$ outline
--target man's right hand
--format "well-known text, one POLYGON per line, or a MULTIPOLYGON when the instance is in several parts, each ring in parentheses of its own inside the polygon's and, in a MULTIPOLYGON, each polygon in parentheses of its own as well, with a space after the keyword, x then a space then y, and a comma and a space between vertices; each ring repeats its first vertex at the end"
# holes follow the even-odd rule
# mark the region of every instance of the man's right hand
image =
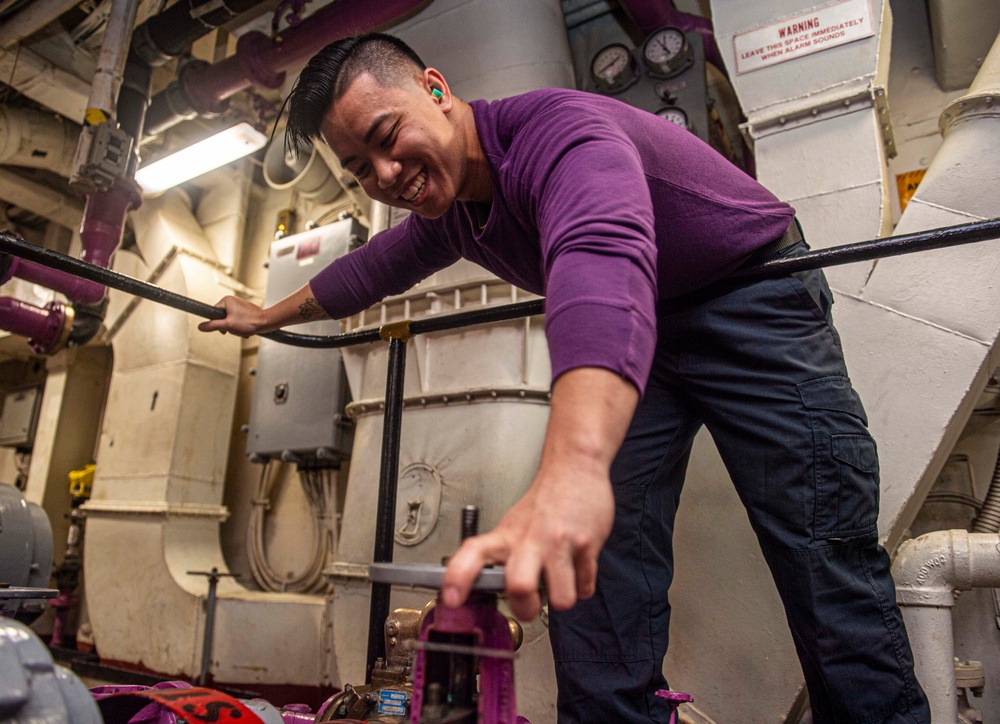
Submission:
POLYGON ((198 329, 204 332, 218 331, 224 334, 230 332, 238 336, 245 338, 271 330, 265 329, 267 319, 263 309, 250 301, 234 296, 226 296, 214 306, 225 310, 227 315, 223 318, 210 320, 200 323, 198 329))
POLYGON ((226 310, 226 316, 221 319, 207 321, 200 324, 199 329, 205 332, 218 331, 224 333, 230 332, 244 338, 257 334, 264 334, 292 324, 307 322, 330 318, 317 301, 310 285, 306 284, 298 290, 271 306, 263 308, 244 299, 233 296, 226 296, 214 306, 226 310))

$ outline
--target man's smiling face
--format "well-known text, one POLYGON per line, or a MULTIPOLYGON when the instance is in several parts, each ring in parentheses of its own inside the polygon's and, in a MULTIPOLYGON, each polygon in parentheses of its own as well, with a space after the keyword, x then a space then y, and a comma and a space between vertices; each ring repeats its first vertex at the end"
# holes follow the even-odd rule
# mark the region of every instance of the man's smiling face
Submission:
POLYGON ((420 76, 405 80, 398 86, 383 86, 370 73, 363 73, 353 80, 345 93, 333 102, 323 119, 320 129, 322 137, 336 154, 343 167, 354 175, 370 197, 393 206, 410 209, 425 217, 436 218, 442 215, 462 193, 466 165, 463 146, 449 118, 453 106, 450 93, 439 99, 431 94, 432 81, 440 76, 431 69, 420 76))

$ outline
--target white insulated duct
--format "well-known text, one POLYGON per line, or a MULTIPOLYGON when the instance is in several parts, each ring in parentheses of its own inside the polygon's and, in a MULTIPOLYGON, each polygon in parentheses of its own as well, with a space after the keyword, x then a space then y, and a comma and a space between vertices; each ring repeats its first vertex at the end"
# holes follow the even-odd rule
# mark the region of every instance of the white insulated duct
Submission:
POLYGON ((70 123, 52 114, 25 108, 0 106, 0 165, 9 165, 47 169, 68 178, 80 128, 76 124, 70 123))
POLYGON ((72 230, 80 226, 84 206, 82 201, 59 192, 41 183, 23 177, 4 168, 0 168, 0 200, 8 203, 50 220, 72 230))
POLYGON ((913 649, 915 672, 928 697, 933 723, 938 724, 957 724, 958 720, 952 613, 957 591, 980 587, 1000 587, 1000 534, 972 533, 962 530, 947 530, 932 532, 902 544, 893 565, 893 575, 896 581, 897 594, 913 649))
MULTIPOLYGON (((104 659, 139 666, 168 675, 190 677, 199 671, 208 579, 191 571, 227 570, 219 542, 219 524, 228 514, 221 502, 241 351, 240 339, 199 333, 196 318, 158 304, 142 301, 113 337, 114 365, 98 450, 93 496, 86 506, 88 520, 85 560, 88 610, 97 645, 104 659)), ((334 679, 325 639, 323 598, 248 591, 228 578, 219 581, 212 676, 216 682, 320 686, 334 679)), ((160 286, 197 299, 217 299, 230 291, 233 281, 200 258, 214 258, 212 249, 188 207, 189 202, 180 190, 148 201, 132 216, 145 265, 127 252, 115 256, 118 270, 143 279, 175 245, 193 252, 174 256, 156 280, 160 286)), ((127 308, 125 295, 112 291, 108 325, 127 308)))

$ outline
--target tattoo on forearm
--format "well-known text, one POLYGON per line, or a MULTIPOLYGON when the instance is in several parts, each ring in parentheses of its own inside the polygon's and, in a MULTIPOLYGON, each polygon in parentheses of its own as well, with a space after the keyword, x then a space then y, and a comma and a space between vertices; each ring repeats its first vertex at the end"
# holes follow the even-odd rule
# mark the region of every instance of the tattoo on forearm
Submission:
POLYGON ((301 319, 306 320, 314 319, 320 317, 325 317, 325 312, 314 298, 307 298, 304 303, 299 305, 299 315, 301 319))

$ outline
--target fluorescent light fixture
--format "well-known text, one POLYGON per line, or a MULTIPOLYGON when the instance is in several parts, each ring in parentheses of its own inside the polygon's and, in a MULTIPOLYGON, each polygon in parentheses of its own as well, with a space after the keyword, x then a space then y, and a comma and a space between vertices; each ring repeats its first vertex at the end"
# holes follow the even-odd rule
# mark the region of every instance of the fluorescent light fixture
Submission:
POLYGON ((252 153, 265 146, 268 138, 247 123, 243 122, 139 169, 134 178, 146 195, 153 195, 227 164, 252 153))

